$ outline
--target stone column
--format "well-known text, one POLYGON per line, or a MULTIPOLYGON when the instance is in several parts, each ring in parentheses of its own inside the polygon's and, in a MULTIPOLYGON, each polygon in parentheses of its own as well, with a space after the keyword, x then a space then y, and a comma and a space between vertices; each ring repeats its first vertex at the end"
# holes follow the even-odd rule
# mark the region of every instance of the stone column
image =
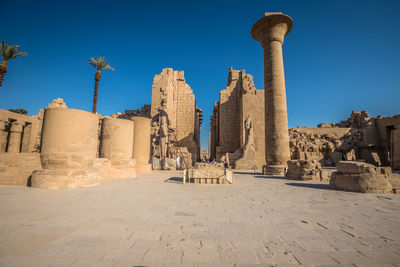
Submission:
POLYGON ((10 135, 8 145, 7 152, 12 153, 18 153, 20 152, 21 144, 21 140, 23 128, 23 125, 17 121, 11 123, 10 135))
POLYGON ((7 136, 8 134, 6 130, 6 123, 7 119, 3 118, 0 118, 0 153, 2 153, 6 151, 7 140, 7 136))
POLYGON ((66 108, 46 108, 44 115, 43 126, 41 140, 41 152, 40 157, 43 170, 36 170, 32 173, 31 182, 31 187, 54 189, 64 189, 98 185, 102 177, 102 173, 93 167, 97 152, 98 131, 99 125, 99 116, 85 111, 66 108))
POLYGON ((147 173, 151 172, 151 165, 149 164, 150 154, 150 135, 151 137, 150 130, 150 126, 151 120, 150 118, 134 116, 130 119, 134 122, 134 137, 132 157, 136 160, 136 169, 138 173, 147 173))
POLYGON ((265 132, 266 143, 265 141, 266 165, 263 169, 264 175, 276 175, 283 176, 287 165, 287 161, 290 160, 289 139, 288 127, 287 110, 282 48, 284 38, 290 31, 293 25, 292 19, 288 16, 281 13, 265 13, 264 17, 256 22, 253 26, 251 32, 253 38, 261 43, 264 53, 264 75, 265 97, 265 132))
POLYGON ((134 123, 131 121, 126 119, 122 119, 105 117, 103 120, 102 133, 101 143, 100 150, 100 157, 110 159, 112 166, 128 166, 129 162, 132 158, 132 154, 134 133, 134 123))

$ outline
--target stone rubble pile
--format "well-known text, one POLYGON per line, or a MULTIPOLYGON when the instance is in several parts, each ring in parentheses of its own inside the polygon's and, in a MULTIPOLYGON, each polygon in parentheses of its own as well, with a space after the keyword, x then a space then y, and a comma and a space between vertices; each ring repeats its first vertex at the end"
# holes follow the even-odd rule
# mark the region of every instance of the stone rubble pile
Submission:
POLYGON ((318 128, 306 127, 289 128, 291 158, 296 159, 317 160, 324 166, 335 166, 340 161, 345 160, 349 161, 356 160, 364 160, 369 163, 379 166, 384 160, 384 155, 377 125, 377 121, 379 121, 380 117, 369 118, 369 113, 365 111, 360 112, 356 110, 352 112, 350 118, 337 124, 320 124, 318 128))
POLYGON ((322 169, 321 165, 318 161, 314 160, 290 160, 286 163, 288 163, 288 169, 285 175, 285 177, 289 179, 302 180, 316 180, 320 181, 324 180, 328 180, 328 173, 327 171, 322 169))

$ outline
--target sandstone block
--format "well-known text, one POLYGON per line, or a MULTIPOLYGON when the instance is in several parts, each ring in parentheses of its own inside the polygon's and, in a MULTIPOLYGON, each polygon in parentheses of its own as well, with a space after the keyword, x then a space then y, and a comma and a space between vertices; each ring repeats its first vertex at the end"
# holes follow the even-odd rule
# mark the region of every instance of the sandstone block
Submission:
POLYGON ((0 153, 0 185, 21 185, 25 186, 28 184, 29 178, 34 170, 41 169, 40 155, 37 153, 0 153))
POLYGON ((375 172, 375 168, 376 168, 374 165, 362 162, 350 161, 340 161, 337 165, 337 171, 341 173, 348 174, 357 174, 369 172, 375 172))
POLYGON ((361 173, 344 174, 338 172, 334 172, 331 177, 329 186, 332 188, 347 191, 359 192, 364 193, 391 193, 393 188, 386 176, 381 174, 361 173))
MULTIPOLYGON (((289 160, 288 163, 288 169, 286 174, 285 177, 290 179, 303 180, 320 180, 322 179, 321 170, 321 165, 318 161, 312 160, 289 160)), ((324 172, 324 179, 326 175, 324 172)))

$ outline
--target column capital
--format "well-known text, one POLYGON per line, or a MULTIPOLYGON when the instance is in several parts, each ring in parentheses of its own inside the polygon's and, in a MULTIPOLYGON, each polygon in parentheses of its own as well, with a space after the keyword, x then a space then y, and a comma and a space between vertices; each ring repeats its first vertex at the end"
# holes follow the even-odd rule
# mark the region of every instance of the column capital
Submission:
POLYGON ((10 133, 11 132, 20 132, 20 134, 23 130, 23 123, 19 121, 15 121, 11 123, 10 133))
POLYGON ((273 41, 277 41, 283 44, 284 37, 291 31, 293 24, 291 17, 280 12, 274 12, 270 13, 265 13, 263 18, 257 21, 253 26, 251 30, 251 34, 253 38, 257 41, 261 42, 263 46, 268 42, 273 41))

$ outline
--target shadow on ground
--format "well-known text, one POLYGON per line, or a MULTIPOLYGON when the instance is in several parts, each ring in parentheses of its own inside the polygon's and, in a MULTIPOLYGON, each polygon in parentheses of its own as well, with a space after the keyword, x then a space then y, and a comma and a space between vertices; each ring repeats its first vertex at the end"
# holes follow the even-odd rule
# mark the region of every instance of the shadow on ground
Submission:
POLYGON ((255 178, 270 179, 274 179, 285 180, 289 180, 283 176, 274 176, 258 175, 254 175, 255 178))
POLYGON ((284 183, 287 185, 300 187, 307 188, 317 189, 328 190, 335 190, 328 187, 330 186, 327 184, 323 184, 305 183, 284 183))
POLYGON ((261 175, 261 173, 259 172, 246 172, 234 171, 234 174, 240 174, 255 175, 261 175))
POLYGON ((166 180, 163 182, 172 183, 183 183, 183 178, 181 177, 171 177, 166 180))

